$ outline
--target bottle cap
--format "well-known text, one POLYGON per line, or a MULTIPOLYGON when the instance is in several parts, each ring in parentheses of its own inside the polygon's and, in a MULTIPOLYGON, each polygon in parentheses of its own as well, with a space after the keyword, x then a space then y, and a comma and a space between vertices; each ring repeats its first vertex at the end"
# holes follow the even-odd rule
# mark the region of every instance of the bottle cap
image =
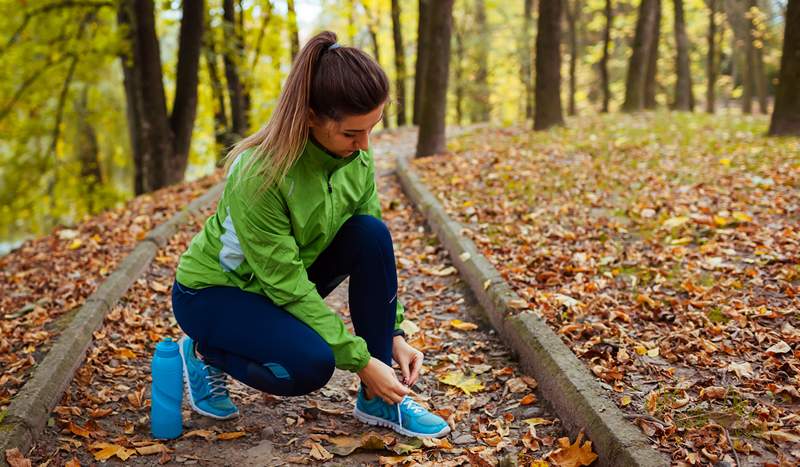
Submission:
POLYGON ((179 351, 178 344, 171 339, 172 338, 167 337, 157 344, 155 350, 157 355, 161 357, 172 357, 178 355, 179 351))

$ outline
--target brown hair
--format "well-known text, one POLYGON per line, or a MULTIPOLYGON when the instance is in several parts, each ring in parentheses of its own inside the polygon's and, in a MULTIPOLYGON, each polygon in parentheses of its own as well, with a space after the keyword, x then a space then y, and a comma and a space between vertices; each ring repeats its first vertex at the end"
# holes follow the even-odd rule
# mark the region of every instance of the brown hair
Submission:
POLYGON ((388 100, 389 83, 386 74, 376 62, 361 50, 353 47, 337 46, 337 36, 332 32, 326 31, 316 35, 307 42, 295 59, 275 108, 268 122, 259 131, 236 144, 228 154, 225 169, 227 173, 240 154, 251 148, 255 148, 242 169, 252 176, 262 177, 261 190, 265 190, 274 184, 279 184, 300 156, 309 136, 308 119, 311 111, 319 117, 340 121, 344 117, 369 113, 388 100))

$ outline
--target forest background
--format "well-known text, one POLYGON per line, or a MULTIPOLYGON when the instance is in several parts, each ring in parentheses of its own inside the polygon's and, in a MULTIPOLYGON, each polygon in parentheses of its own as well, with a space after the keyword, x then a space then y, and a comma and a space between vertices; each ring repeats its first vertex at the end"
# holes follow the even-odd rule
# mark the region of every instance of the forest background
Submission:
MULTIPOLYGON (((314 32, 324 29, 336 31, 341 43, 366 49, 379 61, 396 85, 382 127, 410 124, 415 115, 415 64, 419 52, 420 10, 430 1, 372 0, 230 0, 133 2, 128 1, 4 0, 0 4, 0 217, 0 255, 26 239, 49 231, 57 225, 71 225, 92 214, 119 205, 133 196, 182 179, 192 180, 212 172, 230 144, 262 126, 270 116, 297 48, 314 32), (129 132, 149 110, 128 105, 133 94, 140 102, 162 103, 156 115, 170 132, 171 152, 188 152, 187 166, 164 170, 164 178, 154 183, 143 178, 129 132), (134 34, 141 33, 122 12, 125 4, 138 11, 150 5, 157 44, 149 43, 149 54, 155 51, 159 70, 132 62, 134 34), (196 117, 190 91, 196 85, 196 117)), ((634 65, 637 22, 645 7, 635 0, 565 0, 560 3, 561 101, 568 116, 623 111, 629 68, 636 66, 644 73, 644 108, 674 108, 687 97, 676 95, 678 76, 687 77, 693 111, 742 114, 770 112, 780 67, 787 1, 777 0, 643 0, 647 7, 658 10, 651 29, 652 47, 647 64, 634 65), (677 44, 676 25, 685 25, 685 48, 677 44), (689 67, 678 73, 681 61, 689 67), (687 61, 678 56, 685 49, 687 61)), ((458 0, 454 1, 446 118, 448 125, 488 122, 499 125, 529 125, 534 106, 536 16, 537 3, 532 0, 458 0)))

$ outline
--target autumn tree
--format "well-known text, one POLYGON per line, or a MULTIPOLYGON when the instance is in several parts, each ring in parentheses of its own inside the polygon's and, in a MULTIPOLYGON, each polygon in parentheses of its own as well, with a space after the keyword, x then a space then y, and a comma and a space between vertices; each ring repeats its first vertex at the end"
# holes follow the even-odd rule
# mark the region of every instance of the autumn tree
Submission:
POLYGON ((430 20, 430 7, 433 0, 418 0, 418 7, 417 53, 416 56, 414 86, 414 96, 412 122, 415 125, 419 125, 422 104, 421 100, 426 83, 423 77, 427 75, 428 56, 431 51, 431 45, 428 36, 428 23, 430 20))
POLYGON ((625 97, 622 109, 627 112, 638 111, 645 107, 645 83, 647 71, 656 21, 656 0, 641 0, 639 10, 632 47, 632 52, 629 62, 625 90, 625 97))
POLYGON ((287 31, 289 36, 291 60, 293 62, 300 50, 297 18, 294 0, 287 0, 287 31))
POLYGON ((774 108, 769 129, 769 135, 789 135, 800 136, 800 0, 788 0, 786 15, 784 38, 779 79, 776 91, 774 108))
POLYGON ((580 11, 581 7, 580 0, 563 0, 566 14, 568 29, 568 36, 570 53, 569 74, 568 115, 572 116, 576 115, 575 97, 576 91, 576 70, 578 50, 578 41, 577 24, 579 20, 580 11))
POLYGON ((244 60, 244 31, 243 21, 244 11, 237 12, 233 0, 223 0, 223 8, 224 52, 223 57, 231 114, 230 138, 235 141, 245 136, 249 129, 249 100, 245 86, 245 78, 241 73, 244 60))
POLYGON ((402 37, 401 9, 399 0, 391 0, 391 6, 392 28, 395 57, 395 85, 397 116, 397 125, 402 126, 406 125, 406 84, 405 84, 407 73, 405 63, 405 56, 404 43, 402 37))
POLYGON ((428 5, 425 36, 430 48, 427 55, 425 75, 420 78, 426 83, 424 92, 421 96, 418 140, 416 153, 417 157, 427 156, 445 151, 446 147, 445 122, 452 22, 452 14, 453 0, 437 0, 428 5))
POLYGON ((489 88, 488 80, 489 66, 488 61, 490 41, 491 37, 486 17, 486 6, 484 0, 475 0, 474 6, 475 10, 474 13, 473 46, 467 49, 472 50, 475 64, 475 70, 471 96, 472 103, 471 122, 483 122, 488 121, 490 117, 489 88))
POLYGON ((673 0, 674 8, 674 28, 676 48, 676 73, 677 77, 675 85, 675 100, 673 106, 674 110, 691 111, 694 109, 694 98, 692 90, 691 73, 689 63, 689 43, 686 31, 683 4, 683 0, 673 0))
POLYGON ((165 95, 159 43, 155 28, 154 4, 152 0, 124 0, 119 3, 118 21, 130 44, 128 50, 121 55, 128 111, 129 129, 135 169, 134 188, 136 194, 148 192, 182 180, 187 163, 196 110, 199 60, 203 29, 204 1, 193 1, 184 3, 179 36, 177 66, 172 112, 168 114, 165 95))
POLYGON ((609 112, 609 105, 611 97, 610 88, 608 67, 609 57, 609 48, 611 40, 611 31, 613 24, 613 13, 612 0, 605 0, 605 6, 604 10, 605 18, 605 25, 603 33, 603 42, 602 55, 599 64, 600 75, 603 100, 601 111, 605 113, 609 112))
POLYGON ((648 59, 644 85, 644 109, 655 109, 657 105, 656 97, 657 85, 657 72, 659 56, 659 49, 661 33, 662 11, 662 0, 654 0, 655 16, 655 21, 650 42, 650 49, 648 53, 648 59))
POLYGON ((707 0, 709 11, 709 15, 707 39, 707 43, 706 72, 707 76, 706 93, 706 113, 715 113, 716 89, 717 74, 716 39, 717 21, 716 19, 718 7, 718 0, 707 0))
POLYGON ((524 0, 524 8, 523 25, 521 34, 520 49, 520 65, 521 79, 524 90, 524 114, 526 119, 533 119, 533 105, 534 91, 532 71, 532 57, 531 34, 534 0, 524 0))
POLYGON ((534 130, 543 130, 556 125, 564 125, 562 111, 560 93, 561 78, 560 73, 560 42, 561 0, 540 0, 538 14, 535 68, 536 72, 535 87, 534 130))

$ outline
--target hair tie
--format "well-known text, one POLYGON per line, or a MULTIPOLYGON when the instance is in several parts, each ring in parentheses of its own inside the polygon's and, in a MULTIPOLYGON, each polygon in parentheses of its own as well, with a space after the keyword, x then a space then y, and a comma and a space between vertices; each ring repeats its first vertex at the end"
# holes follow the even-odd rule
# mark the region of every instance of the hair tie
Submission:
POLYGON ((341 47, 341 45, 337 43, 333 43, 326 49, 329 50, 333 50, 341 47))

